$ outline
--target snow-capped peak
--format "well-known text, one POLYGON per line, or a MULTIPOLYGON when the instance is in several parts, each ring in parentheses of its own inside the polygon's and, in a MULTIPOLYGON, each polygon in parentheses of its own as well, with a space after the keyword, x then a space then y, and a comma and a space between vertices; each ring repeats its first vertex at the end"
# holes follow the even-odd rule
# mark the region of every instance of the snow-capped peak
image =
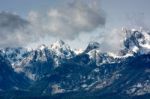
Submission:
POLYGON ((38 49, 43 50, 47 47, 45 44, 43 44, 39 46, 38 49))
POLYGON ((70 46, 66 45, 64 41, 60 40, 58 41, 57 41, 51 45, 52 50, 53 49, 57 49, 61 48, 65 46, 65 47, 69 47, 70 46))
POLYGON ((83 53, 84 50, 82 49, 75 49, 74 51, 76 55, 83 53))
POLYGON ((87 47, 85 51, 86 52, 88 52, 94 49, 96 49, 100 48, 100 44, 97 42, 90 42, 87 47))
POLYGON ((149 53, 150 51, 150 34, 147 32, 142 30, 130 29, 132 30, 126 30, 126 32, 125 30, 126 36, 124 40, 124 45, 126 49, 135 53, 143 53, 141 54, 149 53))
POLYGON ((62 58, 65 57, 69 57, 67 58, 72 57, 73 53, 73 52, 68 44, 65 44, 65 42, 61 40, 57 41, 56 42, 52 44, 50 49, 54 52, 55 52, 56 55, 62 58))

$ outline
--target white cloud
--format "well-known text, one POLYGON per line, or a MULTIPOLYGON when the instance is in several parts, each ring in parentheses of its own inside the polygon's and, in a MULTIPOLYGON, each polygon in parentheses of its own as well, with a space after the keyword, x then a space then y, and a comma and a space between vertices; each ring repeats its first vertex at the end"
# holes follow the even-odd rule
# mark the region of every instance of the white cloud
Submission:
MULTIPOLYGON (((40 36, 42 31, 43 36, 45 32, 47 35, 54 36, 58 37, 62 39, 73 39, 78 36, 79 33, 84 32, 89 32, 97 28, 97 27, 104 26, 105 24, 105 18, 104 14, 101 10, 96 7, 95 2, 91 2, 89 5, 85 0, 82 0, 85 2, 78 0, 76 1, 70 2, 66 2, 64 5, 64 6, 56 8, 52 8, 47 12, 44 14, 39 13, 41 12, 33 12, 35 11, 30 12, 28 17, 29 21, 33 24, 34 27, 40 29, 40 34, 39 32, 40 36)), ((88 0, 91 1, 93 0, 88 0)))
POLYGON ((60 6, 56 6, 55 8, 51 8, 46 12, 42 13, 44 12, 33 11, 29 12, 27 19, 23 19, 17 15, 9 13, 0 13, 0 47, 5 47, 9 46, 11 47, 22 46, 27 45, 33 43, 35 44, 35 42, 45 40, 45 38, 54 39, 54 38, 59 39, 63 39, 68 40, 70 41, 75 39, 78 38, 79 34, 83 33, 89 34, 94 30, 105 25, 105 16, 103 12, 99 6, 99 0, 64 0, 64 3, 60 6))

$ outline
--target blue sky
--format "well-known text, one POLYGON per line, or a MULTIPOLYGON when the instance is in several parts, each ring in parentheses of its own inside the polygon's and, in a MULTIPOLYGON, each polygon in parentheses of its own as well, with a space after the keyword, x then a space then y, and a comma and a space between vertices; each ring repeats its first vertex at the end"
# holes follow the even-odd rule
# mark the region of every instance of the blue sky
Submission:
POLYGON ((55 5, 59 3, 57 1, 59 0, 10 0, 12 1, 8 0, 0 0, 0 10, 2 11, 6 11, 15 12, 19 14, 24 17, 30 12, 28 11, 35 10, 39 10, 43 11, 47 10, 50 6, 57 6, 55 5))
MULTIPOLYGON (((150 5, 150 0, 102 0, 102 4, 101 5, 105 12, 106 12, 107 16, 107 19, 111 22, 109 23, 113 23, 113 25, 118 25, 116 26, 122 25, 127 23, 125 22, 132 21, 135 19, 141 19, 137 21, 144 20, 142 21, 150 22, 150 18, 149 20, 150 14, 149 8, 150 9, 149 3, 150 5), (131 18, 133 15, 134 17, 131 20, 131 18)), ((150 26, 150 24, 148 23, 147 24, 150 26)))
POLYGON ((27 36, 24 32, 19 34, 18 32, 13 34, 14 35, 16 36, 18 40, 16 41, 12 39, 12 41, 10 38, 7 34, 11 35, 9 33, 5 33, 6 35, 2 34, 6 37, 5 40, 1 43, 0 44, 0 48, 3 45, 11 45, 8 43, 13 42, 15 42, 13 43, 19 42, 18 46, 19 45, 23 44, 24 46, 23 40, 28 41, 30 42, 24 44, 27 45, 39 44, 44 43, 48 44, 54 41, 59 39, 63 39, 64 40, 75 48, 80 47, 84 49, 88 42, 89 42, 94 40, 100 42, 106 38, 97 38, 102 36, 102 34, 106 34, 111 33, 110 31, 117 28, 126 27, 140 27, 148 28, 149 30, 150 24, 150 13, 149 9, 150 9, 149 3, 150 5, 150 0, 0 0, 0 11, 7 11, 10 13, 15 13, 25 20, 29 21, 33 24, 35 24, 31 27, 34 27, 30 32, 32 32, 33 38, 27 36), (76 4, 71 4, 69 5, 67 4, 71 1, 76 4), (90 8, 89 8, 85 5, 94 5, 90 8), (38 39, 39 43, 35 40, 33 39, 38 39), (101 10, 97 10, 97 8, 99 9, 101 10), (34 30, 33 29, 36 29, 36 31, 34 30), (29 40, 32 39, 32 41, 29 40), (80 16, 77 15, 79 14, 80 16), (90 25, 87 24, 89 23, 90 25), (66 33, 69 32, 71 33, 66 33), (83 38, 84 35, 84 40, 83 38))

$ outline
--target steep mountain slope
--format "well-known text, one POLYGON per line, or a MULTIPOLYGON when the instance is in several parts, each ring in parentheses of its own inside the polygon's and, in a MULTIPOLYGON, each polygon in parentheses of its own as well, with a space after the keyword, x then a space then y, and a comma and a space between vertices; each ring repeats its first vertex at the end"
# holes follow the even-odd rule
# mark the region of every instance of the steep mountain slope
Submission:
POLYGON ((11 66, 8 61, 4 58, 3 57, 1 54, 1 51, 0 54, 0 92, 2 92, 6 90, 18 90, 20 87, 20 89, 24 89, 32 82, 22 74, 19 74, 13 71, 13 68, 12 70, 11 66))
MULTIPOLYGON (((100 44, 96 42, 91 42, 84 51, 77 54, 76 51, 72 50, 69 46, 62 41, 58 41, 50 46, 41 45, 37 49, 33 50, 28 50, 24 48, 10 48, 2 49, 0 53, 0 88, 3 93, 9 93, 10 90, 13 91, 14 98, 18 92, 23 96, 37 96, 37 93, 39 96, 52 95, 52 97, 59 97, 68 96, 72 97, 76 96, 81 97, 83 96, 88 97, 99 97, 107 95, 113 95, 126 98, 150 94, 150 37, 150 33, 143 31, 139 31, 134 29, 132 30, 125 30, 126 36, 124 40, 124 48, 120 51, 118 55, 109 52, 104 54, 100 49, 100 44)), ((12 96, 11 92, 10 94, 5 94, 12 96)))

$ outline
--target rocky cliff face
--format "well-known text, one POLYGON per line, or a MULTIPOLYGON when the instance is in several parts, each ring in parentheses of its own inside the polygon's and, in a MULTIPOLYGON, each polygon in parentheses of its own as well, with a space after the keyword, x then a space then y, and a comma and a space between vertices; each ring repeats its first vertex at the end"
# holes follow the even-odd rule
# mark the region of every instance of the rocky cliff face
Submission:
POLYGON ((72 93, 78 93, 79 96, 84 93, 85 96, 91 95, 91 93, 96 96, 109 94, 113 94, 129 96, 133 96, 146 95, 150 93, 150 65, 149 67, 150 61, 150 35, 148 32, 135 30, 125 30, 126 36, 124 40, 124 48, 118 53, 122 53, 118 55, 111 53, 105 53, 101 52, 100 48, 100 44, 96 42, 91 42, 84 51, 78 54, 62 41, 58 41, 50 46, 41 45, 37 49, 33 50, 28 50, 24 48, 6 48, 0 50, 0 93, 8 93, 12 90, 16 95, 16 91, 24 95, 25 94, 30 96, 38 94, 41 95, 45 95, 68 94, 72 95, 72 93))

